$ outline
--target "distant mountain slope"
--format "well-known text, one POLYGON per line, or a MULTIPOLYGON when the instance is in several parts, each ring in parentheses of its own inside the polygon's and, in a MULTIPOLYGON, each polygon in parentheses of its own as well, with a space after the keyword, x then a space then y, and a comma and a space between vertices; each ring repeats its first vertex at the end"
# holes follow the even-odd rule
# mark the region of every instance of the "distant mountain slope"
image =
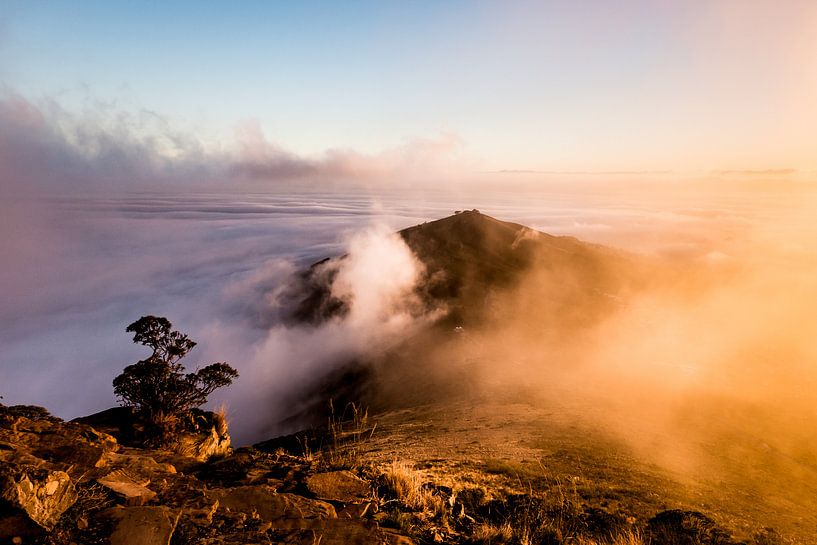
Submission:
POLYGON ((467 323, 484 321, 490 294, 515 287, 532 275, 543 281, 547 275, 552 285, 545 286, 533 282, 525 283, 526 300, 534 305, 554 302, 553 284, 564 284, 558 291, 563 296, 566 290, 576 297, 582 298, 590 294, 618 293, 629 280, 621 274, 620 268, 631 258, 606 247, 580 241, 574 237, 550 235, 519 224, 499 220, 472 210, 403 230, 399 234, 426 267, 426 274, 421 287, 428 301, 447 304, 450 308, 449 320, 467 323))
MULTIPOLYGON (((473 210, 404 229, 398 233, 425 268, 415 292, 435 318, 419 329, 415 328, 386 349, 332 365, 326 375, 315 377, 307 392, 294 392, 291 407, 298 407, 290 424, 306 422, 311 414, 321 421, 326 415, 322 412, 331 397, 339 407, 348 402, 364 402, 379 409, 423 402, 440 395, 451 395, 448 384, 467 384, 475 370, 464 363, 459 333, 505 329, 528 342, 561 337, 592 325, 619 307, 627 291, 639 282, 639 260, 625 253, 565 236, 553 236, 516 223, 505 222, 473 210), (444 352, 449 349, 458 353, 452 355, 444 352)), ((289 294, 294 310, 290 318, 294 324, 319 324, 348 312, 347 303, 332 296, 331 287, 339 266, 346 256, 321 260, 302 273, 289 294)))
MULTIPOLYGON (((548 273, 554 282, 566 282, 573 295, 616 294, 633 279, 622 271, 622 267, 632 269, 632 258, 621 252, 566 236, 553 236, 519 224, 501 221, 472 209, 445 218, 407 228, 398 233, 426 269, 417 291, 429 307, 446 307, 445 324, 473 323, 483 321, 489 295, 497 291, 511 289, 530 273, 548 273)), ((330 317, 345 313, 345 303, 332 297, 330 290, 333 272, 325 267, 332 259, 323 259, 302 274, 301 280, 288 295, 295 303, 291 317, 292 321, 318 323, 330 317)), ((545 293, 534 285, 530 293, 532 302, 545 293)))

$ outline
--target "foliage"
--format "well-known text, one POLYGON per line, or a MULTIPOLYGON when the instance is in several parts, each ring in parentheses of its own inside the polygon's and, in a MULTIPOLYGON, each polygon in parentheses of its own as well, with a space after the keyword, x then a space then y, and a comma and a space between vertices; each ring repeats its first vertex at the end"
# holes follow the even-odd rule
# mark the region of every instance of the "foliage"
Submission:
POLYGON ((20 405, 6 406, 0 403, 0 416, 5 416, 13 418, 24 417, 33 420, 44 420, 54 422, 61 422, 61 419, 50 414, 48 410, 43 407, 32 405, 20 405))
POLYGON ((178 362, 197 344, 185 335, 172 329, 172 324, 164 317, 144 316, 127 327, 125 331, 134 333, 134 342, 152 348, 152 354, 147 358, 129 366, 113 381, 114 391, 124 404, 133 407, 150 422, 164 429, 194 408, 203 404, 214 390, 229 385, 238 376, 238 372, 225 362, 217 362, 202 368, 193 373, 184 373, 184 367, 178 362))

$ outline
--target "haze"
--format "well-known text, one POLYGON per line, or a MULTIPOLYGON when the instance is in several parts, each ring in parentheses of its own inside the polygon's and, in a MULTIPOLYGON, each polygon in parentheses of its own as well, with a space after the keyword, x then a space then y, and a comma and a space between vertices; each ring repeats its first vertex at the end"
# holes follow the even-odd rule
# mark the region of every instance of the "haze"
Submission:
MULTIPOLYGON (((164 315, 199 343, 189 365, 226 359, 241 371, 241 380, 212 399, 229 407, 238 444, 289 431, 287 400, 350 356, 375 356, 435 317, 436 309, 417 309, 412 294, 422 266, 390 232, 471 208, 539 230, 623 249, 660 266, 623 309, 582 330, 559 329, 560 313, 513 316, 501 313, 555 279, 532 277, 501 297, 491 332, 471 332, 479 341, 486 385, 500 381, 544 394, 555 387, 571 390, 578 403, 600 403, 599 398, 640 399, 638 408, 618 405, 604 424, 620 428, 630 415, 651 406, 658 427, 675 406, 704 394, 759 405, 765 413, 798 414, 782 427, 801 438, 800 419, 813 414, 815 322, 809 304, 817 290, 812 277, 817 256, 817 156, 813 132, 817 122, 817 5, 807 1, 582 3, 485 2, 244 4, 240 8, 179 2, 145 9, 128 4, 6 2, 0 10, 0 279, 0 389, 4 403, 37 403, 68 419, 115 405, 110 382, 123 366, 144 356, 123 330, 142 314, 164 315), (318 328, 285 325, 281 293, 297 272, 318 259, 350 253, 332 289, 355 304, 348 318, 318 328), (545 343, 531 334, 528 324, 552 323, 562 335, 545 343)), ((429 362, 460 360, 461 349, 445 345, 422 353, 429 362)))

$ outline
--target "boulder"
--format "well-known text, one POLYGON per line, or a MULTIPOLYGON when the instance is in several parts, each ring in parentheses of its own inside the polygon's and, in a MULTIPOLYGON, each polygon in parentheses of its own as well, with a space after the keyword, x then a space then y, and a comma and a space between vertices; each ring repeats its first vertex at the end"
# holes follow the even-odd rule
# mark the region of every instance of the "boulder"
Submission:
POLYGON ((10 449, 0 449, 0 463, 4 462, 10 465, 29 465, 39 467, 46 467, 54 469, 51 464, 24 451, 12 448, 10 449))
POLYGON ((29 466, 15 466, 7 464, 0 464, 0 499, 12 508, 12 512, 22 513, 35 524, 47 530, 51 530, 57 523, 61 515, 75 503, 77 496, 75 488, 68 474, 62 471, 53 471, 48 469, 29 466))
POLYGON ((147 480, 152 481, 165 478, 170 475, 174 475, 178 472, 173 464, 165 462, 159 462, 152 456, 140 450, 134 450, 126 449, 120 453, 111 452, 104 457, 105 466, 113 470, 120 469, 124 470, 137 481, 147 480))
POLYGON ((338 519, 328 519, 315 522, 314 528, 297 530, 277 535, 281 538, 279 542, 300 545, 312 545, 316 543, 323 545, 414 545, 413 540, 385 529, 379 528, 376 524, 357 521, 338 519))
POLYGON ((179 517, 179 512, 173 510, 166 507, 145 507, 120 507, 112 508, 102 512, 99 517, 103 519, 109 519, 113 521, 113 530, 109 539, 110 545, 169 545, 179 517))
POLYGON ((364 503, 354 503, 346 505, 342 510, 338 512, 338 518, 357 519, 362 519, 368 515, 377 511, 377 502, 366 502, 364 503))
POLYGON ((125 504, 131 506, 141 506, 156 498, 157 494, 146 487, 150 482, 150 479, 137 480, 130 474, 120 469, 118 469, 109 473, 104 477, 97 479, 97 483, 108 489, 124 500, 125 504))
POLYGON ((353 503, 365 501, 371 497, 371 490, 369 484, 349 471, 331 471, 333 472, 317 473, 307 478, 306 485, 310 492, 320 499, 344 503, 353 503))
POLYGON ((219 501, 219 510, 235 513, 243 513, 251 517, 257 517, 264 521, 272 523, 272 528, 279 529, 309 529, 314 527, 314 521, 337 518, 334 507, 327 503, 288 493, 278 493, 271 487, 263 485, 243 486, 226 489, 216 489, 208 492, 208 496, 219 501))
POLYGON ((107 434, 99 432, 89 426, 75 423, 63 423, 44 419, 34 420, 24 417, 16 417, 11 419, 6 418, 0 426, 0 442, 10 445, 14 449, 47 461, 63 470, 74 469, 80 473, 92 470, 105 465, 104 458, 107 453, 116 451, 119 447, 115 438, 107 434))

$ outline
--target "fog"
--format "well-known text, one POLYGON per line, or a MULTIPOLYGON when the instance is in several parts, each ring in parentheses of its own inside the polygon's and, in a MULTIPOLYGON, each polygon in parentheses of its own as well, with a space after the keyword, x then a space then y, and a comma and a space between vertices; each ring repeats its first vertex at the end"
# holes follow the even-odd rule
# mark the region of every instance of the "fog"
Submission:
POLYGON ((273 144, 249 124, 233 148, 214 152, 189 135, 173 133, 161 118, 117 116, 72 117, 57 106, 36 106, 19 97, 5 97, 0 105, 0 255, 0 394, 5 404, 38 404, 67 419, 116 405, 110 381, 126 366, 145 356, 124 329, 143 314, 163 315, 199 344, 184 361, 190 369, 214 361, 228 361, 242 374, 235 384, 212 395, 211 405, 227 404, 237 445, 292 431, 293 400, 351 358, 376 363, 385 383, 403 378, 400 366, 382 361, 390 351, 440 316, 445 308, 423 308, 414 293, 424 268, 393 231, 471 208, 554 235, 570 235, 624 252, 626 267, 611 259, 609 273, 635 279, 618 293, 584 298, 580 279, 531 269, 512 289, 491 294, 494 312, 481 326, 413 348, 411 368, 450 390, 465 389, 477 396, 512 390, 539 401, 571 399, 577 416, 591 418, 635 447, 661 457, 654 435, 645 443, 634 428, 689 432, 697 426, 676 427, 687 418, 699 423, 726 406, 755 415, 755 430, 775 430, 767 444, 812 453, 813 439, 800 423, 814 416, 817 324, 811 306, 816 294, 817 234, 814 183, 791 180, 789 171, 709 173, 687 177, 670 173, 479 173, 455 157, 458 141, 454 135, 415 141, 375 156, 333 151, 319 157, 300 158, 273 144), (322 266, 335 272, 331 291, 349 305, 349 313, 321 325, 296 325, 284 319, 291 310, 285 293, 300 271, 325 257, 347 255, 322 266), (553 304, 531 306, 539 298, 553 304))
MULTIPOLYGON (((509 293, 497 294, 496 319, 481 332, 467 331, 470 345, 479 351, 486 384, 519 378, 527 392, 540 379, 543 392, 556 386, 575 390, 577 400, 604 395, 631 401, 635 391, 661 407, 682 402, 691 391, 806 411, 813 406, 815 320, 810 308, 817 285, 813 278, 815 247, 809 194, 737 194, 723 204, 688 192, 682 202, 670 203, 661 196, 599 194, 553 188, 546 194, 490 192, 475 198, 455 193, 350 191, 240 195, 208 194, 143 194, 106 197, 83 196, 33 200, 19 206, 13 230, 4 230, 4 254, 13 257, 4 269, 0 351, 4 403, 38 403, 69 419, 114 405, 111 381, 123 367, 145 355, 124 332, 125 326, 143 314, 164 315, 200 344, 187 358, 189 367, 226 359, 242 373, 237 383, 213 396, 213 403, 227 403, 238 441, 251 441, 286 430, 278 424, 293 411, 280 401, 349 358, 376 353, 405 338, 441 309, 418 309, 412 290, 423 268, 399 239, 390 235, 394 230, 453 213, 468 197, 468 207, 556 234, 569 234, 621 248, 651 263, 644 285, 621 294, 620 303, 580 330, 558 325, 570 315, 594 314, 571 296, 569 279, 531 276, 509 293), (349 315, 319 327, 285 325, 286 301, 281 296, 297 272, 322 258, 346 254, 332 289, 352 306, 349 315), (520 303, 549 288, 560 293, 560 306, 534 310, 520 303), (540 335, 545 323, 551 334, 540 335)), ((429 362, 446 355, 444 348, 428 353, 429 362)), ((456 353, 468 353, 459 339, 456 353)))
MULTIPOLYGON (((817 289, 817 238, 813 221, 817 202, 809 191, 743 194, 728 207, 705 206, 712 192, 686 191, 686 199, 700 198, 693 212, 683 204, 671 213, 656 202, 655 209, 641 209, 640 232, 629 224, 608 223, 604 242, 617 242, 624 252, 603 253, 594 272, 599 293, 589 293, 583 270, 571 275, 545 261, 525 272, 513 286, 490 294, 490 314, 461 333, 441 332, 419 340, 401 359, 402 367, 383 361, 379 376, 387 401, 405 394, 408 384, 422 384, 423 393, 413 392, 405 402, 464 397, 480 402, 527 402, 559 412, 560 416, 623 445, 642 459, 696 482, 712 478, 725 492, 736 483, 765 496, 812 504, 817 443, 813 423, 817 414, 817 314, 813 311, 817 289)), ((589 228, 580 237, 599 240, 589 228)))

